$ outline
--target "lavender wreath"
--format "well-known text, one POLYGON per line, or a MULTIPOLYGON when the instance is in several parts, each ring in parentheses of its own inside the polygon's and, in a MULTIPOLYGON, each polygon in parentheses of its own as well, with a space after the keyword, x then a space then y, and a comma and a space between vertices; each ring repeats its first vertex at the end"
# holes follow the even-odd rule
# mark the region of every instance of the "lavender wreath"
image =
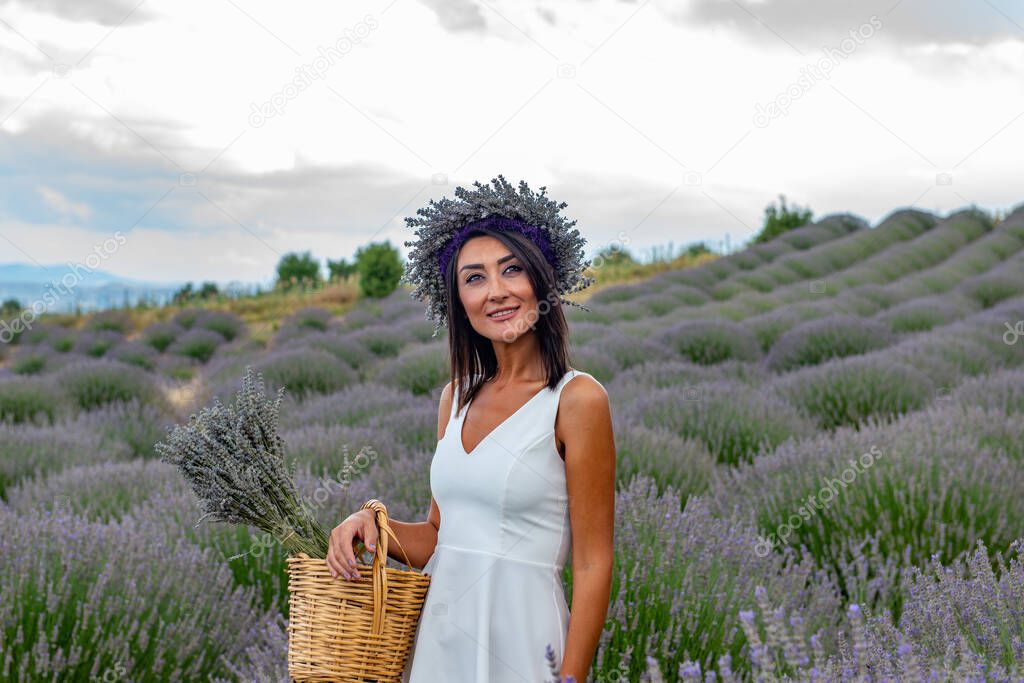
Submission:
POLYGON ((415 286, 411 296, 426 303, 425 319, 435 322, 434 337, 448 324, 448 301, 443 279, 448 263, 473 229, 487 227, 521 232, 537 244, 555 274, 556 289, 561 303, 590 311, 586 306, 561 298, 590 286, 596 281, 583 274, 591 261, 585 259, 583 248, 586 241, 575 227, 576 220, 568 221, 559 211, 568 205, 564 202, 558 203, 546 196, 546 186, 541 186, 536 193, 521 179, 518 191, 500 174, 491 181, 493 187, 474 181, 475 190, 455 187, 456 200, 443 197, 417 210, 417 216, 404 218, 408 228, 413 228, 419 240, 403 242, 411 251, 400 282, 415 286))

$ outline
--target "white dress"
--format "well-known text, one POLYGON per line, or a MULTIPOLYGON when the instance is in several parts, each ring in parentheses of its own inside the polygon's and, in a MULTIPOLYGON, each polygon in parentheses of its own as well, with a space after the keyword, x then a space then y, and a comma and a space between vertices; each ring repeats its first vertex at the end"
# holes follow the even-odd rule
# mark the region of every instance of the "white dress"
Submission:
POLYGON ((572 544, 564 462, 557 451, 554 426, 561 391, 572 377, 588 374, 570 369, 554 389, 545 387, 490 432, 469 454, 462 444, 462 425, 469 405, 456 417, 457 395, 452 398, 452 414, 430 465, 430 486, 442 516, 436 549, 422 570, 432 578, 417 627, 414 646, 401 681, 405 683, 544 683, 552 678, 545 654, 549 643, 560 666, 570 617, 560 577, 572 544))

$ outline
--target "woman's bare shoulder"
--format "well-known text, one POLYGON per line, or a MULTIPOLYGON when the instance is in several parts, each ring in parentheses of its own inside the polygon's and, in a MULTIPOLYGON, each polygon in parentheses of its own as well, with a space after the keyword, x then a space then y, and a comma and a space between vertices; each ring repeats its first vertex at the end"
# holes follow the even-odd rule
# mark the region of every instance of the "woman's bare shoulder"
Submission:
POLYGON ((440 396, 438 412, 438 435, 437 437, 439 441, 443 438, 446 426, 447 425, 453 404, 453 384, 450 380, 443 389, 440 396))

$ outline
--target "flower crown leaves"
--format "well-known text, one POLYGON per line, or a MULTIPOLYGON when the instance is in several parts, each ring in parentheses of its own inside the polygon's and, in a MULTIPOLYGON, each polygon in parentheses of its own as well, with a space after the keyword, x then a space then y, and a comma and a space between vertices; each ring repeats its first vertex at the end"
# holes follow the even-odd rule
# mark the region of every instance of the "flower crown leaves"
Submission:
POLYGON ((576 220, 569 221, 558 212, 568 204, 556 202, 546 196, 546 186, 541 186, 536 193, 521 179, 518 191, 500 174, 491 181, 492 187, 474 180, 475 189, 455 188, 455 201, 444 196, 417 210, 417 216, 404 218, 408 228, 413 228, 418 240, 403 242, 411 250, 400 282, 415 286, 411 296, 426 303, 425 319, 435 321, 434 338, 448 323, 448 302, 443 276, 445 267, 473 228, 487 226, 522 232, 536 243, 553 269, 555 277, 555 287, 561 303, 590 311, 586 306, 561 298, 590 286, 596 280, 583 275, 591 261, 585 259, 583 247, 586 241, 575 227, 576 220))

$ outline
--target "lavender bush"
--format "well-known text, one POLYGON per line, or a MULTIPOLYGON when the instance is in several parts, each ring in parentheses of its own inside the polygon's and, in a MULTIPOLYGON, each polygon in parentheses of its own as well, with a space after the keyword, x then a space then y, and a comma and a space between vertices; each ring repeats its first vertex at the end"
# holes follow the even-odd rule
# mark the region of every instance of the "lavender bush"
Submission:
POLYGON ((108 521, 122 518, 133 507, 148 500, 155 494, 176 484, 180 477, 170 465, 154 461, 133 460, 121 462, 105 461, 99 463, 67 467, 51 474, 46 473, 53 467, 36 469, 34 477, 23 479, 7 493, 10 509, 27 514, 34 510, 58 512, 65 509, 78 516, 97 521, 108 521))
POLYGON ((180 336, 184 333, 185 329, 177 324, 169 322, 156 322, 146 327, 140 335, 140 341, 145 344, 162 353, 180 336))
POLYGON ((663 294, 671 297, 677 305, 673 308, 684 306, 697 306, 707 303, 710 299, 707 293, 695 287, 682 284, 676 284, 663 289, 663 294))
POLYGON ((970 404, 985 408, 998 410, 1009 415, 1024 414, 1024 369, 1010 369, 990 375, 977 376, 961 384, 951 398, 961 404, 970 404))
POLYGON ((366 422, 367 426, 378 430, 387 431, 407 448, 414 450, 435 450, 437 442, 437 407, 421 404, 405 407, 395 412, 385 413, 374 416, 366 422))
POLYGON ((880 324, 850 315, 837 315, 802 323, 784 334, 773 346, 765 361, 768 367, 777 372, 784 372, 806 366, 815 365, 834 358, 863 354, 890 345, 892 338, 887 328, 880 324))
POLYGON ((52 423, 63 411, 65 399, 53 383, 44 378, 32 377, 17 377, 0 380, 0 423, 52 423))
POLYGON ((983 277, 974 279, 971 283, 963 288, 964 293, 976 301, 983 308, 989 308, 1012 297, 1019 296, 1024 290, 1024 275, 1019 272, 1011 274, 990 274, 983 277))
POLYGON ((152 347, 138 342, 126 341, 115 345, 105 356, 123 363, 136 366, 148 371, 153 371, 156 367, 156 361, 157 353, 152 347))
POLYGON ((690 495, 704 493, 715 476, 715 459, 703 442, 693 438, 683 439, 665 429, 651 429, 619 418, 615 420, 616 462, 616 478, 619 485, 624 486, 637 475, 646 475, 654 481, 660 494, 672 487, 684 505, 690 495))
POLYGON ((590 347, 570 350, 571 366, 579 370, 590 373, 597 381, 603 383, 609 382, 624 368, 616 357, 599 350, 594 344, 590 347))
POLYGON ((181 308, 172 318, 171 322, 186 330, 192 329, 196 321, 205 313, 203 308, 192 306, 181 308))
POLYGON ((854 356, 811 367, 785 375, 773 384, 785 399, 814 419, 822 429, 833 429, 840 426, 862 424, 869 416, 890 417, 923 407, 935 394, 936 386, 924 373, 881 357, 854 356))
POLYGON ((341 390, 331 394, 313 397, 297 406, 297 410, 282 411, 282 427, 292 428, 308 424, 330 425, 339 424, 354 426, 367 425, 376 416, 397 411, 412 406, 418 406, 425 410, 433 409, 436 418, 437 403, 422 397, 411 399, 408 393, 398 389, 373 383, 352 384, 341 390))
POLYGON ((210 330, 196 328, 192 328, 180 335, 167 349, 167 353, 188 357, 202 363, 208 362, 216 352, 219 346, 225 342, 222 335, 210 330))
POLYGON ((378 357, 385 358, 397 356, 399 352, 410 340, 406 333, 386 324, 371 324, 349 333, 343 335, 344 342, 361 346, 378 357))
POLYGON ((73 350, 77 339, 77 335, 74 331, 63 328, 57 328, 50 334, 46 340, 46 345, 54 351, 62 354, 67 353, 73 350))
POLYGON ((205 310, 193 319, 192 329, 201 329, 215 332, 221 336, 224 341, 231 342, 236 340, 243 336, 247 330, 245 323, 238 315, 226 311, 210 310, 205 310))
POLYGON ((300 401, 313 394, 330 394, 358 381, 356 372, 327 352, 307 349, 273 351, 259 361, 255 367, 266 377, 267 385, 273 389, 284 387, 300 401))
POLYGON ((725 321, 699 320, 683 322, 656 335, 655 340, 669 347, 685 359, 692 362, 706 365, 718 363, 728 360, 750 361, 760 358, 760 351, 756 342, 750 332, 741 325, 725 321))
MULTIPOLYGON (((316 350, 326 351, 359 372, 363 368, 372 367, 377 361, 376 356, 363 345, 353 343, 332 331, 331 333, 309 333, 304 336, 298 347, 304 347, 316 350)), ((366 379, 361 374, 360 379, 366 379)))
POLYGON ((602 371, 597 373, 587 370, 601 381, 609 381, 622 370, 652 362, 673 360, 675 356, 670 349, 663 345, 648 339, 631 337, 618 330, 612 330, 607 334, 585 345, 578 345, 582 365, 588 368, 603 367, 602 371))
POLYGON ((935 554, 949 563, 974 547, 978 539, 997 550, 1005 550, 1021 531, 1017 521, 1024 516, 1024 473, 1017 459, 983 446, 975 435, 952 419, 961 407, 944 404, 889 424, 874 420, 855 430, 847 428, 778 446, 773 453, 760 456, 749 465, 723 475, 710 496, 718 511, 750 510, 763 535, 762 553, 785 545, 805 548, 837 576, 848 599, 869 606, 886 605, 897 615, 904 599, 894 581, 907 566, 919 565, 935 554))
MULTIPOLYGON (((774 678, 781 674, 794 681, 943 680, 1016 681, 1024 674, 1024 572, 1019 542, 1014 544, 1009 563, 997 552, 995 559, 996 572, 984 545, 980 543, 971 555, 947 566, 932 559, 925 568, 912 568, 905 579, 905 589, 913 598, 897 625, 888 614, 866 615, 858 604, 849 605, 841 647, 836 654, 826 655, 817 636, 799 613, 772 605, 763 587, 756 589, 758 608, 742 612, 742 623, 749 642, 752 670, 760 677, 774 678)), ((689 663, 685 670, 680 666, 680 676, 686 680, 720 680, 701 676, 698 668, 689 663)), ((650 661, 655 676, 660 676, 660 666, 650 661)))
POLYGON ((968 299, 957 294, 950 296, 937 295, 906 301, 875 316, 875 320, 887 326, 892 332, 902 333, 928 331, 934 328, 949 324, 977 310, 968 299))
POLYGON ((404 350, 394 359, 377 365, 368 372, 368 381, 395 387, 416 395, 427 395, 437 393, 444 387, 450 376, 447 343, 432 343, 409 347, 404 350))
POLYGON ((681 511, 678 497, 671 491, 659 497, 654 482, 639 476, 617 496, 616 561, 608 622, 600 640, 594 672, 596 679, 625 665, 628 680, 637 680, 645 664, 640 658, 628 658, 626 652, 655 653, 671 667, 688 659, 700 663, 706 669, 714 668, 721 657, 728 654, 742 668, 748 644, 739 624, 739 613, 754 604, 754 587, 760 583, 768 586, 768 593, 792 609, 801 609, 813 627, 831 635, 839 612, 836 594, 825 576, 813 569, 813 562, 790 551, 760 556, 750 550, 758 539, 753 529, 737 518, 713 517, 701 499, 692 497, 681 511))
POLYGON ((152 535, 145 520, 127 518, 119 523, 99 524, 66 513, 34 512, 22 515, 0 510, 0 592, 6 598, 0 602, 0 677, 7 681, 70 680, 102 679, 109 670, 128 680, 191 681, 229 672, 225 662, 235 661, 256 636, 264 617, 253 605, 253 591, 234 586, 226 566, 187 540, 152 535))
POLYGON ((109 443, 99 435, 80 429, 54 429, 49 427, 27 424, 0 425, 0 441, 4 455, 0 459, 0 497, 4 497, 7 488, 27 477, 34 475, 39 476, 74 465, 96 463, 108 460, 113 461, 126 460, 131 457, 130 449, 123 444, 109 443))
POLYGON ((702 442, 721 464, 735 465, 750 460, 760 449, 772 447, 794 436, 808 435, 813 432, 813 424, 771 390, 750 391, 739 382, 724 380, 697 384, 691 386, 652 390, 647 396, 639 398, 629 409, 646 427, 666 429, 684 438, 693 438, 702 442))
MULTIPOLYGON (((40 352, 30 351, 27 353, 20 353, 10 361, 8 367, 14 373, 22 375, 34 375, 42 373, 47 367, 48 356, 40 352)), ((26 347, 30 349, 33 347, 26 347)))
POLYGON ((138 367, 111 360, 95 360, 78 362, 63 368, 53 376, 54 385, 62 390, 75 408, 81 411, 89 411, 111 403, 120 401, 125 402, 135 400, 142 402, 153 402, 162 401, 162 397, 153 376, 138 367))
POLYGON ((288 458, 315 473, 335 472, 341 465, 346 449, 353 454, 365 449, 371 449, 385 461, 398 457, 407 449, 390 430, 362 426, 309 424, 281 431, 281 437, 288 447, 288 458))
POLYGON ((82 331, 76 338, 73 350, 76 354, 93 358, 103 357, 113 347, 124 340, 123 335, 117 331, 109 330, 82 331))

